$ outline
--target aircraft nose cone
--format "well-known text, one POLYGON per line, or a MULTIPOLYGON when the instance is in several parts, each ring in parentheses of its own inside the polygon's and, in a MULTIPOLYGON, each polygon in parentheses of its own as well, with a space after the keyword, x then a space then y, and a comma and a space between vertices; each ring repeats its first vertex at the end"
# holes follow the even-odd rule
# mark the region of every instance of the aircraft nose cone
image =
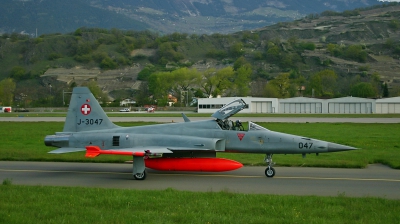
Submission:
POLYGON ((328 143, 328 152, 334 152, 343 151, 354 150, 358 148, 356 148, 344 145, 333 143, 328 143))

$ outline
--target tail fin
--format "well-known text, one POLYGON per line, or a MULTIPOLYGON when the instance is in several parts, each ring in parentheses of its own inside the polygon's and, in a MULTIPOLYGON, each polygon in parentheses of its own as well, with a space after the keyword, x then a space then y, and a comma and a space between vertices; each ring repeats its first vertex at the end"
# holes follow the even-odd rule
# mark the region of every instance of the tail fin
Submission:
POLYGON ((74 132, 89 131, 105 129, 109 129, 118 127, 117 125, 113 124, 103 110, 98 102, 90 91, 87 87, 75 87, 73 90, 69 107, 64 127, 63 132, 74 132))

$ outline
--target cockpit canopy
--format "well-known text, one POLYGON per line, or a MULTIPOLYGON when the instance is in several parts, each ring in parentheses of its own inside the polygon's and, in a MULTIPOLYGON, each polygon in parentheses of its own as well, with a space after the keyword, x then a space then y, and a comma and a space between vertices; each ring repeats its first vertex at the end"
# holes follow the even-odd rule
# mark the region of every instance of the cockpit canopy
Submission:
POLYGON ((249 131, 264 131, 269 130, 261 126, 250 121, 249 124, 249 131))
MULTIPOLYGON (((226 130, 235 130, 239 131, 244 129, 239 119, 235 122, 227 119, 244 109, 247 105, 242 99, 237 99, 227 104, 223 107, 221 108, 212 115, 212 117, 216 118, 218 120, 216 120, 221 129, 226 130)), ((252 122, 249 122, 249 131, 269 131, 269 130, 259 125, 252 122)))
POLYGON ((225 106, 221 108, 212 115, 212 117, 217 118, 215 119, 223 120, 227 119, 245 108, 247 104, 241 99, 237 99, 225 105, 225 106))

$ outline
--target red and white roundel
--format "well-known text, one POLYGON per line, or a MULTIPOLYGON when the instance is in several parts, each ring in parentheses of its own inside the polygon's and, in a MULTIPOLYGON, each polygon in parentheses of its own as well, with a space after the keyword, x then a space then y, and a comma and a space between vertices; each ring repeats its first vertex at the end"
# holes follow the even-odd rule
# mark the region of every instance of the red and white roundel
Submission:
POLYGON ((81 107, 81 113, 84 115, 89 115, 91 111, 91 108, 89 104, 83 104, 81 107))

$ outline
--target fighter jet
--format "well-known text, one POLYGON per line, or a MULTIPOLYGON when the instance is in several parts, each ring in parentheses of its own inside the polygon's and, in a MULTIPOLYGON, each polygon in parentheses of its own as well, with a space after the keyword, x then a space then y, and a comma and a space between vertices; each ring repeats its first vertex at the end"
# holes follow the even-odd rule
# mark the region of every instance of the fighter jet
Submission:
POLYGON ((233 122, 229 118, 243 109, 247 106, 243 99, 238 99, 222 107, 212 115, 212 119, 200 121, 190 121, 186 115, 182 114, 185 122, 160 124, 135 127, 121 127, 114 124, 108 117, 88 88, 84 87, 75 87, 73 91, 63 131, 45 137, 44 142, 46 146, 58 147, 58 149, 48 152, 55 154, 87 151, 85 156, 91 158, 103 154, 123 155, 132 156, 133 160, 133 177, 137 180, 144 180, 146 176, 146 167, 151 169, 167 171, 216 172, 235 170, 243 166, 240 162, 222 158, 216 158, 216 152, 251 153, 265 154, 265 161, 267 165, 265 172, 266 177, 272 177, 276 174, 272 160, 273 154, 299 154, 333 152, 352 150, 357 148, 310 138, 271 131, 250 121, 246 131, 240 121, 233 122))

